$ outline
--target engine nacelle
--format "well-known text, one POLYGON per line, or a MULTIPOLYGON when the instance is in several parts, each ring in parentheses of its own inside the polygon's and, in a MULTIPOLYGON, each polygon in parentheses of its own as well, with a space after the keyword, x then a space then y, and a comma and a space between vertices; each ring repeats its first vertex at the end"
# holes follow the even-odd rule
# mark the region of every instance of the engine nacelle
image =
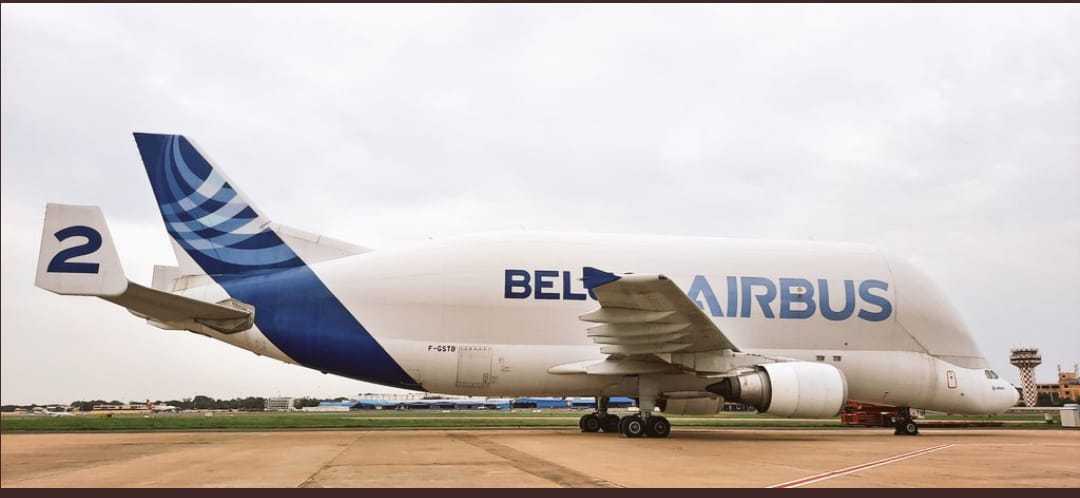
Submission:
POLYGON ((786 417, 826 418, 836 416, 847 402, 847 389, 846 380, 842 372, 829 364, 799 361, 762 364, 755 367, 755 372, 726 378, 705 388, 709 391, 718 394, 728 400, 743 403, 755 407, 758 411, 786 417))

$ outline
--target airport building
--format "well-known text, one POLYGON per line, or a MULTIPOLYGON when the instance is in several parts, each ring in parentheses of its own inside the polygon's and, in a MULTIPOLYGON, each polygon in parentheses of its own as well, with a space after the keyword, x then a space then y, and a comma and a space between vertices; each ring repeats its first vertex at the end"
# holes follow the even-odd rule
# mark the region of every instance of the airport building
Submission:
POLYGON ((1080 373, 1074 365, 1074 370, 1070 372, 1066 371, 1061 371, 1059 366, 1058 379, 1057 383, 1041 383, 1037 385, 1037 392, 1041 395, 1048 395, 1052 404, 1057 404, 1063 401, 1076 403, 1080 401, 1080 373))
POLYGON ((295 399, 291 397, 268 397, 265 401, 265 411, 290 411, 294 409, 294 403, 295 399))

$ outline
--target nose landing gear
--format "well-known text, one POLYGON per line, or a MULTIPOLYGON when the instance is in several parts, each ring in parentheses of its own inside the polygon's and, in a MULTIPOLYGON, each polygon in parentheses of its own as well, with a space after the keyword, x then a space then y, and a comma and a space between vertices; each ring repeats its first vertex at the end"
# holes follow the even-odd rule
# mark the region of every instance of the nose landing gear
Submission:
POLYGON ((898 408, 897 411, 896 425, 894 435, 899 435, 914 436, 919 434, 917 425, 911 415, 911 410, 907 408, 898 408))

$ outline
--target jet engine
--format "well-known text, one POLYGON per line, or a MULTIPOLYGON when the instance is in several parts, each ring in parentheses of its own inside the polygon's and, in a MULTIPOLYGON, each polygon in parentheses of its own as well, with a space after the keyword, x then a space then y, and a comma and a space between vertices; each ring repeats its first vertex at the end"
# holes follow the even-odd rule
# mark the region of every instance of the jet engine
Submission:
POLYGON ((727 400, 751 405, 759 411, 785 417, 827 418, 837 415, 844 406, 847 399, 846 379, 841 371, 829 364, 799 361, 763 364, 756 366, 754 372, 726 378, 705 388, 710 392, 718 394, 727 400))

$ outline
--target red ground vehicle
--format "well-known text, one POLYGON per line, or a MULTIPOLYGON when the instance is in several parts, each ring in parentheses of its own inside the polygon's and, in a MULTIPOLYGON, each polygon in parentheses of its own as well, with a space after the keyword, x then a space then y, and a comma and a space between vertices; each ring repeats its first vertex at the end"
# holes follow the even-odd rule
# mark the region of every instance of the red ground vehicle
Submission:
POLYGON ((849 401, 840 414, 841 422, 846 425, 861 425, 869 427, 895 427, 897 418, 897 408, 889 406, 860 403, 849 401))

